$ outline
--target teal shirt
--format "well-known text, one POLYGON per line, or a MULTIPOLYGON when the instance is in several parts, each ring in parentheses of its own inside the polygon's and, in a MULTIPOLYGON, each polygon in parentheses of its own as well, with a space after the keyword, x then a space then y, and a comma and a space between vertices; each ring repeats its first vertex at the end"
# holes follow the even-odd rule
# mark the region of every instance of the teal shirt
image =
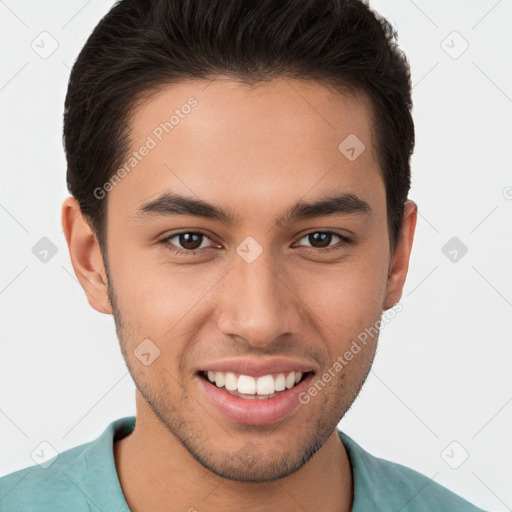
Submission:
MULTIPOLYGON (((67 450, 57 455, 45 469, 37 465, 20 470, 0 478, 0 512, 130 512, 122 491, 116 470, 113 452, 113 442, 131 433, 135 425, 135 416, 118 419, 111 423, 96 440, 67 450)), ((347 435, 338 430, 339 435, 347 451, 351 463, 354 483, 354 500, 352 512, 435 512, 474 512, 483 511, 421 474, 404 466, 372 456, 363 449, 347 435)))

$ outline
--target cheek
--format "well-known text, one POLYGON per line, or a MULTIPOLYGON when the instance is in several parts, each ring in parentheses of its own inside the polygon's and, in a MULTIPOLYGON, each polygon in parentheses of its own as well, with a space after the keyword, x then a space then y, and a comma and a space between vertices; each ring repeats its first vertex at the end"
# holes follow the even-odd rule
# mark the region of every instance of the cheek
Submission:
POLYGON ((326 341, 326 346, 329 352, 329 357, 333 360, 350 348, 353 341, 359 339, 364 339, 369 347, 354 366, 363 365, 365 360, 371 359, 377 339, 376 335, 365 337, 365 332, 375 333, 375 326, 380 317, 386 290, 386 276, 385 265, 374 264, 370 258, 361 258, 323 272, 318 272, 312 277, 303 276, 300 296, 311 311, 309 315, 310 321, 315 323, 315 327, 326 341))
POLYGON ((306 302, 311 304, 315 311, 323 317, 327 316, 335 323, 337 319, 343 324, 350 321, 359 325, 368 314, 371 318, 382 310, 382 302, 385 295, 386 281, 385 266, 370 262, 367 257, 355 259, 342 263, 334 267, 325 267, 322 272, 317 272, 313 274, 303 274, 301 279, 298 274, 296 278, 302 280, 301 295, 306 302))
MULTIPOLYGON (((111 272, 121 312, 129 320, 132 338, 179 339, 178 333, 185 334, 188 325, 194 324, 195 328, 211 314, 213 305, 223 298, 217 296, 216 286, 221 284, 220 289, 226 289, 222 281, 234 278, 228 274, 232 266, 219 264, 189 265, 171 263, 163 251, 150 259, 143 255, 143 251, 130 251, 126 248, 112 255, 111 272)), ((317 322, 317 329, 329 336, 337 336, 343 339, 356 335, 362 330, 376 321, 376 316, 381 312, 386 283, 386 259, 377 240, 362 245, 344 260, 331 264, 309 261, 305 261, 291 269, 282 268, 282 278, 293 292, 289 297, 293 301, 297 296, 309 311, 310 322, 317 322)))
POLYGON ((209 295, 215 290, 215 286, 227 271, 218 267, 171 265, 163 259, 153 259, 152 261, 122 258, 112 263, 116 273, 112 277, 123 318, 129 319, 131 331, 130 336, 138 339, 140 336, 158 339, 178 339, 175 333, 182 333, 193 318, 196 324, 198 315, 203 315, 209 295))

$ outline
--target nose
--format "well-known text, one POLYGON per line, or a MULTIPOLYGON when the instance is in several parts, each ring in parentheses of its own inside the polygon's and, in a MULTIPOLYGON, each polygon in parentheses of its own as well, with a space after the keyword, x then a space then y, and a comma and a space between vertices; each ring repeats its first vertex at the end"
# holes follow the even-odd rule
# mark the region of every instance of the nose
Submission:
POLYGON ((287 335, 297 335, 301 330, 304 306, 298 296, 291 278, 290 272, 276 269, 272 261, 272 256, 263 252, 255 261, 248 263, 241 258, 237 259, 219 291, 222 295, 219 301, 217 312, 217 326, 222 333, 244 339, 246 343, 258 348, 267 349, 281 337, 287 335))

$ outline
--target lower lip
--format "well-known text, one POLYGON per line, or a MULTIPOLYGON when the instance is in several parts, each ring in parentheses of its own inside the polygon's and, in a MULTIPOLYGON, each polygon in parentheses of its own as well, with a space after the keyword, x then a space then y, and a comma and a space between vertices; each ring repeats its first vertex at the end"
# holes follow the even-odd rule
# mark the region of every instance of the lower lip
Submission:
POLYGON ((304 379, 292 388, 281 392, 273 398, 263 399, 246 399, 231 395, 223 388, 219 388, 214 384, 207 380, 199 376, 200 385, 210 400, 223 415, 232 421, 243 424, 252 425, 260 425, 271 424, 282 420, 294 412, 301 405, 298 396, 308 388, 309 384, 313 377, 313 373, 308 373, 304 379))

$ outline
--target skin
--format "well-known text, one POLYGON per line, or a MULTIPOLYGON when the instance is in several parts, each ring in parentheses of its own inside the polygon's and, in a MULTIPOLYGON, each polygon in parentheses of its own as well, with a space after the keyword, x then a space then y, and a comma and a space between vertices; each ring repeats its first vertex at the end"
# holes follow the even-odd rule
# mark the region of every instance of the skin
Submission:
POLYGON ((353 482, 349 459, 335 429, 359 392, 371 368, 378 337, 374 337, 315 397, 279 423, 264 426, 236 424, 221 415, 201 391, 195 369, 222 358, 278 356, 307 359, 315 363, 321 377, 364 329, 373 326, 383 312, 399 302, 407 273, 417 216, 417 204, 408 200, 397 249, 391 254, 387 229, 385 188, 375 153, 370 105, 364 95, 341 94, 317 82, 279 79, 252 87, 219 76, 215 81, 190 81, 167 86, 140 105, 132 119, 132 147, 139 148, 156 126, 193 96, 199 103, 108 195, 107 236, 108 264, 106 268, 96 239, 74 198, 67 198, 62 205, 62 220, 73 266, 91 306, 101 313, 114 315, 121 348, 136 385, 137 418, 134 433, 115 443, 115 460, 122 489, 132 511, 239 510, 303 510, 350 511, 353 500, 353 482), (138 206, 166 190, 198 198, 233 211, 241 220, 236 226, 191 216, 157 217, 144 220, 134 217, 138 206), (276 226, 276 218, 297 201, 319 199, 335 191, 352 192, 372 206, 370 215, 355 213, 302 220, 276 226), (172 254, 169 247, 186 248, 179 236, 161 244, 162 237, 197 228, 208 233, 194 256, 172 254), (352 132, 367 146, 357 160, 349 161, 337 147, 352 132), (264 252, 250 264, 238 255, 235 248, 248 236, 254 237, 264 252), (148 337, 162 353, 147 367, 134 356, 134 349, 148 337), (322 246, 306 235, 332 228, 355 241, 343 247, 335 235, 322 246), (326 254, 324 246, 337 247, 326 254))

